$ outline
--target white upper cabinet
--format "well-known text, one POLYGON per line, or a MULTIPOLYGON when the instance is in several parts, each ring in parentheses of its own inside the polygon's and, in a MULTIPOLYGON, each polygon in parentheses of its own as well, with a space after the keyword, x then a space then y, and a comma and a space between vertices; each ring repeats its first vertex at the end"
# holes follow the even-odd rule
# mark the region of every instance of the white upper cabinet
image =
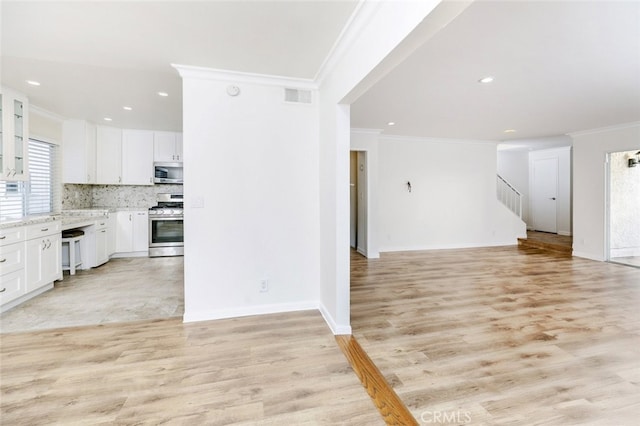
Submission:
POLYGON ((133 130, 125 129, 122 133, 122 183, 134 185, 153 185, 154 169, 153 170, 154 152, 154 132, 143 130, 133 130))
POLYGON ((62 145, 63 155, 63 183, 89 184, 93 184, 97 183, 96 169, 96 125, 83 120, 66 120, 63 124, 63 141, 62 145))
POLYGON ((26 97, 14 91, 3 87, 0 93, 0 103, 1 107, 0 120, 0 180, 16 181, 28 179, 27 159, 28 151, 28 101, 26 97))
POLYGON ((97 128, 96 140, 97 166, 97 184, 122 184, 122 129, 106 126, 99 125, 97 128))
POLYGON ((154 161, 159 162, 183 162, 182 153, 182 133, 160 131, 156 131, 154 134, 154 161))

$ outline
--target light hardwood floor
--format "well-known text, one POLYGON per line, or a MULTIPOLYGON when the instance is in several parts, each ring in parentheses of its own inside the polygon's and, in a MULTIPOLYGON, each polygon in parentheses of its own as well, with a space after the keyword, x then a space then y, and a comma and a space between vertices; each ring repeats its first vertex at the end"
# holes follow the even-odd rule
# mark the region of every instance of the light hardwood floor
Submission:
POLYGON ((1 336, 0 367, 1 379, 0 422, 4 425, 230 425, 376 425, 384 422, 353 372, 319 312, 302 312, 183 324, 179 318, 6 334, 1 336))
POLYGON ((640 270, 624 266, 545 253, 538 249, 498 248, 383 254, 380 260, 368 260, 352 252, 352 324, 354 335, 417 420, 425 424, 447 419, 443 424, 454 424, 519 425, 636 425, 640 409, 640 270))
MULTIPOLYGON (((420 424, 527 425, 635 425, 640 403, 640 269, 544 253, 537 249, 497 248, 384 254, 380 260, 368 260, 352 254, 352 324, 355 337, 420 424)), ((64 424, 314 424, 363 425, 384 423, 317 311, 184 324, 179 318, 0 334, 0 423, 13 425, 64 424)))

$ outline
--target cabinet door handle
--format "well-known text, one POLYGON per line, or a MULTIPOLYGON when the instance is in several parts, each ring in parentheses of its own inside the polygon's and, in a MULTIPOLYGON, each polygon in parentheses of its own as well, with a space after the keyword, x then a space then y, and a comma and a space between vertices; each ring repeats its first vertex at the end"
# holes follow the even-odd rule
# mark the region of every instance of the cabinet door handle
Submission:
POLYGON ((47 248, 50 248, 52 244, 52 243, 48 238, 47 240, 48 244, 47 248))
POLYGON ((3 240, 7 237, 3 235, 4 236, 0 236, 0 240, 3 240))
POLYGON ((120 184, 122 182, 122 178, 123 177, 119 176, 118 181, 120 184))
POLYGON ((42 240, 42 249, 40 250, 44 251, 46 248, 46 241, 44 240, 42 240))
POLYGON ((129 215, 129 219, 131 222, 132 218, 132 216, 130 213, 129 215))
POLYGON ((2 263, 6 262, 7 259, 6 258, 2 258, 1 260, 0 258, 0 263, 2 263))
POLYGON ((3 287, 0 291, 0 293, 2 293, 6 291, 6 287, 3 287))
POLYGON ((41 228, 41 232, 45 232, 48 231, 48 228, 41 228))
POLYGON ((106 233, 106 230, 103 230, 100 232, 105 233, 106 233))

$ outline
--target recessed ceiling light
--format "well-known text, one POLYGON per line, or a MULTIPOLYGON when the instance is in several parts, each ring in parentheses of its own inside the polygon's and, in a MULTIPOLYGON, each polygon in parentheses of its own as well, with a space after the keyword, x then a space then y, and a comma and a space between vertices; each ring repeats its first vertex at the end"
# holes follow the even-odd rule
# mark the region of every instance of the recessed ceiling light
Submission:
POLYGON ((389 126, 394 126, 396 123, 392 121, 391 121, 387 123, 389 126))
POLYGON ((158 95, 162 97, 167 97, 168 95, 168 93, 166 92, 159 91, 161 92, 157 92, 158 95))
POLYGON ((29 85, 36 86, 40 86, 40 82, 32 80, 26 80, 26 81, 29 85))
POLYGON ((514 133, 517 131, 514 129, 508 129, 504 130, 504 133, 514 133))
POLYGON ((481 83, 490 83, 494 81, 494 77, 490 76, 486 76, 488 77, 481 78, 480 80, 477 80, 481 83))
POLYGON ((112 121, 112 118, 108 117, 104 117, 104 120, 109 122, 112 121))
POLYGON ((132 109, 132 107, 128 106, 123 106, 123 109, 127 111, 131 111, 132 109))

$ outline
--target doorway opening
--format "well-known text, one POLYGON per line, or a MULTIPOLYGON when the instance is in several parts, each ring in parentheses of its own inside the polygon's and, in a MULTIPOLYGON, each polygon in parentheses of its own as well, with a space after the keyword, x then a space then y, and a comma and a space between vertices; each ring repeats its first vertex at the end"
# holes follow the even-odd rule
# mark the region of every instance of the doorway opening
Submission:
POLYGON ((368 218, 367 169, 367 155, 366 151, 350 151, 350 247, 367 258, 367 226, 368 218))
POLYGON ((637 151, 610 152, 607 157, 607 188, 608 192, 607 209, 608 232, 607 241, 607 261, 619 263, 640 268, 640 166, 630 166, 629 158, 633 157, 637 151))

